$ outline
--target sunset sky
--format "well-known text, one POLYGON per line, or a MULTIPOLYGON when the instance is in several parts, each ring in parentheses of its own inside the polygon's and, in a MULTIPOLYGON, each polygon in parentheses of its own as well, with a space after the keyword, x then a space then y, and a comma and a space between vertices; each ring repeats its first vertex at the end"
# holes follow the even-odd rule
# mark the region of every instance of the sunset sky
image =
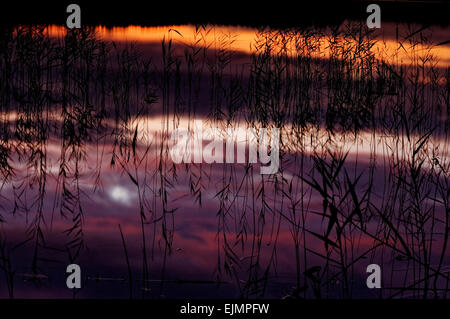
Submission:
POLYGON ((12 7, 0 11, 0 238, 0 298, 271 298, 276 299, 449 298, 450 264, 449 240, 450 122, 450 1, 248 1, 245 7, 241 1, 130 1, 80 1, 82 28, 67 28, 67 2, 14 2, 12 7), (201 134, 202 142, 187 144, 191 152, 201 152, 218 141, 204 132, 211 129, 220 137, 213 155, 228 151, 222 142, 234 131, 241 141, 230 161, 175 162, 171 156, 178 128, 186 131, 189 138, 201 134), (64 268, 70 263, 78 263, 83 270, 83 287, 76 291, 66 285, 64 268), (383 268, 383 287, 372 288, 367 285, 367 265, 378 264, 383 268), (381 6, 381 29, 371 29, 366 23, 368 2, 381 6), (249 132, 258 135, 258 161, 233 161, 235 157, 250 158, 249 132), (269 174, 261 173, 261 153, 274 162, 277 169, 269 174), (265 130, 281 132, 267 140, 261 137, 265 130))

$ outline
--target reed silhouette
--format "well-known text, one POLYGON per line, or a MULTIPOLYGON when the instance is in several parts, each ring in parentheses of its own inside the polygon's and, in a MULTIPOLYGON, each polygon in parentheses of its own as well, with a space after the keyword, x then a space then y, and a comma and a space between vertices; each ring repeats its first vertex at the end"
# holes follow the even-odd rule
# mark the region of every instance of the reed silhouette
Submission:
POLYGON ((125 175, 136 196, 133 208, 139 230, 139 252, 132 252, 126 226, 115 227, 124 273, 116 279, 103 275, 86 277, 86 281, 128 281, 128 287, 116 284, 131 297, 163 297, 173 284, 233 286, 239 298, 274 296, 270 287, 281 278, 290 286, 277 298, 359 298, 365 283, 365 266, 373 262, 383 266, 383 288, 371 294, 376 298, 447 298, 449 287, 449 173, 450 67, 440 67, 434 51, 445 44, 433 43, 425 31, 411 24, 397 32, 396 49, 384 52, 374 49, 387 43, 359 22, 350 22, 338 27, 296 27, 284 29, 261 29, 254 40, 248 62, 241 64, 233 45, 237 39, 225 33, 210 39, 216 27, 203 24, 195 27, 192 44, 173 41, 184 34, 170 28, 156 53, 131 43, 116 43, 100 38, 93 27, 66 31, 62 37, 49 37, 46 26, 20 26, 0 32, 0 133, 1 212, 0 217, 0 291, 6 286, 7 296, 13 299, 18 278, 14 267, 25 268, 40 282, 50 263, 77 263, 91 244, 86 238, 90 198, 104 192, 105 174, 125 175), (280 128, 280 170, 274 175, 259 175, 259 164, 174 164, 170 159, 171 131, 183 125, 193 129, 193 120, 200 118, 226 135, 227 128, 280 128), (217 260, 213 278, 173 278, 167 263, 179 252, 177 231, 188 226, 182 216, 185 208, 206 209, 215 219, 217 260), (8 226, 17 215, 26 230, 24 238, 12 236, 8 226), (14 259, 20 251, 32 251, 29 267, 14 259), (63 240, 55 243, 46 238, 63 224, 63 240), (409 63, 402 63, 401 56, 407 56, 409 63))

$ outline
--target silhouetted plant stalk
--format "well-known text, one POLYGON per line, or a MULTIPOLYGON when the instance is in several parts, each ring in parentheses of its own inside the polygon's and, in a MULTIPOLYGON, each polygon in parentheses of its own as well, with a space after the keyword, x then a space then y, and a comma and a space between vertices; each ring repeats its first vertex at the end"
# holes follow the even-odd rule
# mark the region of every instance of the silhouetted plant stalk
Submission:
MULTIPOLYGON (((272 281, 283 275, 284 265, 279 265, 280 243, 286 231, 290 236, 294 277, 285 297, 304 298, 356 297, 362 266, 370 261, 382 264, 384 275, 379 297, 446 298, 448 289, 449 184, 449 161, 450 69, 439 68, 432 44, 424 32, 411 25, 406 35, 398 37, 398 48, 389 54, 374 49, 383 42, 361 24, 353 22, 339 27, 303 27, 281 30, 263 29, 258 32, 247 64, 237 64, 233 46, 236 39, 228 35, 217 35, 211 43, 212 26, 196 26, 192 44, 176 42, 184 36, 171 28, 161 44, 160 55, 147 58, 137 45, 126 43, 110 43, 99 38, 91 28, 67 31, 62 39, 49 38, 43 26, 23 27, 7 30, 0 35, 0 166, 2 205, 0 223, 7 223, 9 215, 24 214, 28 235, 16 248, 32 247, 31 268, 35 277, 44 271, 42 251, 51 247, 46 239, 46 225, 55 219, 45 200, 54 176, 57 188, 52 210, 58 208, 67 225, 63 248, 71 262, 80 258, 87 243, 84 226, 89 214, 83 207, 90 194, 82 179, 93 177, 92 191, 102 192, 102 176, 106 161, 117 173, 126 175, 137 196, 136 209, 139 217, 142 278, 134 285, 133 265, 125 242, 126 234, 119 226, 125 256, 131 297, 138 286, 144 298, 164 296, 165 282, 175 282, 165 270, 175 245, 175 225, 179 199, 189 196, 193 207, 205 209, 205 201, 214 206, 217 219, 217 254, 216 283, 221 284, 224 276, 232 280, 240 297, 265 296, 272 281), (177 165, 170 160, 170 132, 184 124, 192 131, 196 118, 223 133, 235 128, 281 128, 280 168, 277 174, 266 176, 258 174, 259 166, 252 163, 209 165, 198 163, 177 165), (54 162, 48 146, 56 143, 60 150, 56 173, 52 170, 54 162), (401 63, 399 55, 406 51, 409 63, 401 63), (158 292, 152 292, 151 283, 159 284, 158 292), (6 196, 9 184, 13 198, 6 196), (181 185, 188 193, 180 196, 181 185)), ((13 297, 14 273, 9 243, 3 235, 0 242, 0 267, 5 277, 9 297, 13 297)))

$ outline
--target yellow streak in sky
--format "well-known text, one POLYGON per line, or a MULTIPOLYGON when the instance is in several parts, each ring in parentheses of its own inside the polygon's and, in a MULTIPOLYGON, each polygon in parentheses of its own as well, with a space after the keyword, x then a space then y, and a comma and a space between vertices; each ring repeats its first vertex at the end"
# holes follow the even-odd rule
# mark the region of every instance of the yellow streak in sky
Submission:
MULTIPOLYGON (((247 54, 251 54, 256 52, 255 44, 259 34, 258 30, 253 28, 238 26, 213 26, 201 31, 201 33, 196 33, 196 26, 188 25, 178 25, 174 26, 162 26, 144 27, 138 26, 116 27, 109 28, 102 26, 95 27, 95 32, 100 39, 118 42, 159 43, 164 39, 172 39, 173 43, 189 45, 195 44, 201 47, 208 47, 213 48, 221 45, 221 41, 226 40, 226 49, 247 54)), ((377 40, 375 44, 371 49, 377 58, 383 59, 392 64, 410 65, 414 64, 428 53, 431 53, 436 59, 436 67, 441 67, 445 68, 450 66, 450 45, 445 45, 429 47, 419 43, 412 47, 405 43, 401 46, 396 40, 391 39, 377 40)), ((320 40, 319 50, 313 53, 312 56, 326 58, 330 56, 329 42, 324 35, 320 40)), ((67 29, 63 26, 52 25, 47 28, 48 34, 52 37, 63 37, 67 29)), ((289 43, 286 51, 289 56, 296 56, 298 53, 295 49, 294 43, 289 43)), ((349 42, 350 47, 357 44, 349 42)))

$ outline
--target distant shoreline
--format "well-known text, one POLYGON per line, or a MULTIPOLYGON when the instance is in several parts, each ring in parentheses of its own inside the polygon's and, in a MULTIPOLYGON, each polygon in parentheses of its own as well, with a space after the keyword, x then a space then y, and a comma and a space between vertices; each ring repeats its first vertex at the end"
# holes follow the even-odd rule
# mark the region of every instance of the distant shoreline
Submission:
POLYGON ((446 1, 433 2, 399 1, 332 0, 312 1, 307 5, 302 1, 274 1, 267 3, 260 1, 226 1, 222 4, 218 1, 156 1, 152 0, 140 1, 109 2, 104 0, 93 2, 72 0, 53 3, 46 1, 38 1, 27 3, 15 1, 0 11, 0 24, 5 25, 32 24, 64 24, 67 17, 66 8, 69 3, 75 3, 80 4, 82 11, 82 24, 87 25, 123 26, 130 25, 141 25, 146 26, 180 24, 204 24, 209 23, 216 24, 289 27, 299 25, 330 25, 339 24, 346 19, 365 19, 368 15, 365 9, 368 3, 379 3, 382 9, 382 21, 406 22, 428 24, 448 25, 450 21, 448 14, 450 10, 450 2, 446 1))

